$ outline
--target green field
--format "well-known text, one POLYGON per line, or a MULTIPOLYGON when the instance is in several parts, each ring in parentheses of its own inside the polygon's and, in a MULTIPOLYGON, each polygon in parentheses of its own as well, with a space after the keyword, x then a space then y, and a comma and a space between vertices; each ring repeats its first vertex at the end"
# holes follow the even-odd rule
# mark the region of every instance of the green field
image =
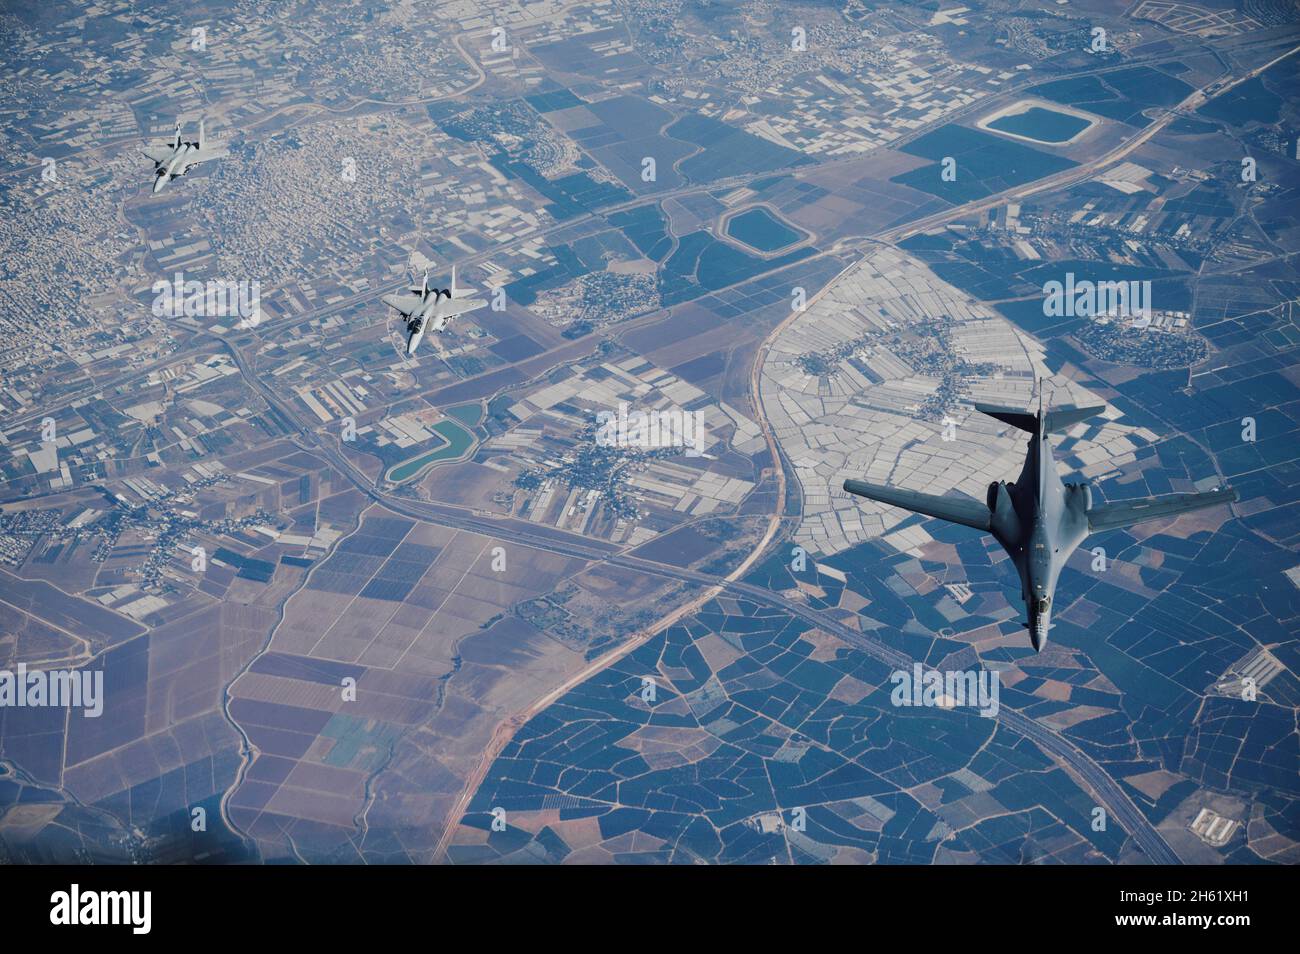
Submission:
POLYGON ((755 208, 732 217, 726 224, 726 235, 762 252, 773 252, 795 243, 801 238, 800 234, 785 224, 764 208, 755 208))
POLYGON ((1034 106, 1021 113, 1001 117, 988 123, 988 128, 1030 138, 1040 142, 1052 144, 1067 142, 1089 125, 1088 120, 1069 114, 1034 106))
POLYGON ((902 152, 927 159, 932 163, 895 176, 890 180, 931 194, 957 205, 982 198, 1074 167, 1079 163, 1062 156, 1052 155, 988 132, 950 123, 900 148, 902 152), (956 180, 947 182, 942 179, 940 162, 945 156, 956 159, 956 180))
POLYGON ((409 479, 427 466, 438 461, 457 459, 467 452, 475 441, 474 435, 449 417, 430 428, 444 439, 444 444, 436 449, 404 462, 391 469, 386 477, 390 481, 396 483, 409 479))
POLYGON ((468 427, 478 426, 483 416, 483 407, 478 401, 455 406, 446 410, 445 414, 468 427))

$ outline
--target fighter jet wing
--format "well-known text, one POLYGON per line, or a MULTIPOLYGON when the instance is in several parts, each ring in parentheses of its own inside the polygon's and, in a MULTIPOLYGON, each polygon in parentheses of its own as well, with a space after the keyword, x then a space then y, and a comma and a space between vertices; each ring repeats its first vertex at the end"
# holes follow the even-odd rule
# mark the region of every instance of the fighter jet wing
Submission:
POLYGON ((161 163, 170 158, 173 153, 172 147, 159 145, 147 147, 142 151, 145 156, 156 163, 161 163))
POLYGON ((423 300, 416 294, 388 294, 380 298, 384 303, 396 309, 404 315, 409 315, 417 309, 423 300))
POLYGON ((1128 527, 1149 520, 1173 516, 1239 500, 1239 494, 1234 488, 1224 487, 1210 492, 1165 495, 1160 497, 1124 501, 1091 507, 1087 512, 1090 532, 1097 532, 1128 527))
POLYGON ((440 317, 451 317, 479 309, 488 305, 487 301, 474 299, 444 299, 439 302, 436 314, 440 317))
POLYGON ((204 147, 187 155, 187 164, 191 165, 223 158, 229 155, 227 149, 216 147, 204 147))
POLYGON ((850 479, 843 482, 843 488, 848 492, 897 507, 985 531, 990 531, 991 514, 987 506, 970 498, 940 496, 878 485, 850 479))

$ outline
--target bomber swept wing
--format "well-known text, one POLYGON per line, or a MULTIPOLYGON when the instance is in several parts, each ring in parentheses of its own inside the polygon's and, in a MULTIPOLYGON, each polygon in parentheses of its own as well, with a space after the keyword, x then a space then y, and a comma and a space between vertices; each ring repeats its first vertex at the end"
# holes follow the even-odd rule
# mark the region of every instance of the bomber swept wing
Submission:
POLYGON ((1234 488, 1220 488, 1209 492, 1165 495, 1160 497, 1122 501, 1094 506, 1087 511, 1088 526, 1090 531, 1095 532, 1124 528, 1149 520, 1175 516, 1225 503, 1235 502, 1240 497, 1234 488))
POLYGON ((968 497, 964 498, 932 495, 898 488, 893 488, 850 479, 844 482, 844 489, 851 493, 918 513, 986 531, 990 529, 991 514, 987 506, 968 497))

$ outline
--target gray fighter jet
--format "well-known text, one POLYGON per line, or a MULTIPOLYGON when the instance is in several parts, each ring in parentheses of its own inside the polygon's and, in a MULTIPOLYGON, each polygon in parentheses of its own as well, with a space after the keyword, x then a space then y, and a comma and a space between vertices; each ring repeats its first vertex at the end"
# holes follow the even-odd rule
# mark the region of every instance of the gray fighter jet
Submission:
POLYGON ((1049 435, 1064 432, 1077 423, 1099 414, 1104 407, 1065 407, 1044 411, 1040 392, 1038 413, 976 403, 975 409, 1031 434, 1021 475, 1013 484, 1002 481, 989 485, 984 503, 968 498, 931 495, 849 479, 842 486, 848 492, 897 507, 989 532, 1009 553, 1020 577, 1028 618, 1026 624, 1034 648, 1041 651, 1049 631, 1054 592, 1061 568, 1088 534, 1126 527, 1145 521, 1173 516, 1240 499, 1237 491, 1227 486, 1210 491, 1094 504, 1092 490, 1087 483, 1062 484, 1053 459, 1049 435))
POLYGON ((487 305, 486 300, 465 298, 473 291, 456 287, 455 266, 452 267, 450 288, 439 289, 430 287, 427 268, 420 286, 412 286, 410 294, 382 296, 382 300, 400 313, 406 321, 408 336, 406 355, 412 355, 428 329, 438 333, 444 330, 452 317, 479 309, 487 305))
POLYGON ((168 144, 148 147, 143 151, 144 155, 155 163, 155 178, 152 190, 154 194, 160 193, 170 181, 183 175, 200 163, 225 157, 229 153, 222 147, 213 147, 205 143, 204 121, 200 121, 197 140, 184 141, 181 131, 181 123, 177 121, 173 140, 168 144))

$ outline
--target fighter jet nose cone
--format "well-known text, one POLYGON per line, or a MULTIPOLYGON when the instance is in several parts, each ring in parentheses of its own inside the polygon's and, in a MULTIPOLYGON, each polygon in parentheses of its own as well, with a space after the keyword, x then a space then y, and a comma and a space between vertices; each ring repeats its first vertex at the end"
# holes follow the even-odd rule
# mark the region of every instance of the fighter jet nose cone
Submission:
POLYGON ((1031 631, 1031 639, 1033 647, 1037 652, 1041 651, 1046 642, 1046 635, 1040 628, 1033 628, 1031 631))
POLYGON ((154 194, 160 193, 163 189, 166 181, 164 177, 158 177, 155 181, 152 190, 154 194))

